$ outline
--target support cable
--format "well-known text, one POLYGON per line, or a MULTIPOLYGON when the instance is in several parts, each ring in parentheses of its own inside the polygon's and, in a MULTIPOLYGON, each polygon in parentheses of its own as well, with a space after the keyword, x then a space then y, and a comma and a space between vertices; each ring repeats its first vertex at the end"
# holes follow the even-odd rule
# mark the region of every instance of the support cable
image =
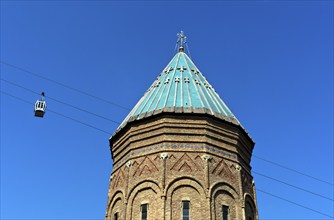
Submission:
POLYGON ((251 156, 257 159, 261 160, 274 165, 279 167, 296 173, 312 179, 329 185, 334 186, 334 184, 330 182, 323 180, 322 180, 318 178, 302 172, 296 170, 280 164, 275 162, 270 161, 266 159, 259 157, 255 155, 253 155, 251 156))
MULTIPOLYGON (((81 121, 65 115, 52 110, 48 108, 48 112, 50 112, 60 116, 66 118, 75 122, 86 126, 94 129, 109 135, 111 134, 109 132, 94 126, 81 121)), ((1 93, 7 96, 14 98, 30 105, 34 105, 34 103, 32 103, 14 95, 8 93, 1 90, 0 89, 0 93, 1 93)))
MULTIPOLYGON (((268 176, 255 171, 252 172, 255 174, 280 183, 294 188, 308 193, 322 198, 326 199, 330 201, 334 201, 333 199, 319 194, 303 188, 299 187, 283 181, 268 176)), ((48 98, 60 103, 67 105, 75 109, 88 113, 106 120, 111 121, 115 123, 119 124, 119 123, 115 121, 88 111, 77 107, 63 102, 50 97, 48 97, 48 98)), ((30 92, 38 95, 39 93, 17 84, 2 78, 0 78, 0 80, 15 86, 21 88, 30 92)))
MULTIPOLYGON (((72 87, 64 84, 60 82, 47 78, 31 71, 27 70, 23 68, 0 60, 0 63, 16 69, 34 76, 48 81, 64 87, 85 95, 107 103, 116 106, 125 110, 129 110, 130 111, 128 108, 101 98, 97 96, 93 95, 81 90, 72 87)), ((252 157, 266 162, 274 165, 283 169, 285 169, 298 174, 309 178, 329 185, 334 187, 334 184, 331 182, 323 180, 305 173, 294 169, 266 159, 260 157, 253 154, 252 157)), ((179 43, 176 43, 176 48, 178 44, 179 43)))
MULTIPOLYGON (((119 125, 121 123, 116 121, 103 116, 97 114, 86 110, 72 105, 68 103, 58 100, 49 96, 45 96, 49 99, 68 106, 78 110, 92 115, 112 122, 119 125)), ((10 81, 3 78, 0 78, 1 80, 7 83, 25 90, 38 95, 41 94, 37 92, 20 85, 19 85, 15 83, 10 81)))
POLYGON ((303 205, 293 201, 287 199, 273 194, 271 193, 269 193, 258 188, 256 188, 257 193, 258 192, 262 192, 263 193, 271 196, 284 201, 289 203, 303 208, 311 211, 322 215, 330 218, 334 218, 334 217, 330 215, 319 211, 309 207, 303 205))
MULTIPOLYGON (((255 190, 271 196, 277 198, 281 200, 295 205, 303 208, 309 210, 327 217, 333 218, 334 217, 327 214, 314 209, 308 207, 290 200, 284 198, 262 190, 258 188, 255 190)), ((47 110, 62 117, 63 117, 71 120, 78 123, 94 129, 104 133, 108 134, 110 133, 106 131, 98 128, 89 124, 85 123, 73 118, 49 109, 47 110)), ((14 95, 8 93, 0 90, 0 94, 1 93, 8 96, 30 105, 32 105, 35 103, 32 103, 14 95)))
POLYGON ((57 81, 46 77, 41 75, 25 69, 9 63, 0 60, 0 63, 21 71, 29 74, 42 79, 48 81, 66 88, 82 94, 98 100, 112 105, 116 106, 125 110, 126 110, 130 111, 131 109, 125 107, 112 102, 97 96, 86 92, 84 91, 73 87, 57 81))
POLYGON ((326 199, 333 202, 334 201, 333 199, 319 194, 311 191, 294 185, 277 179, 257 172, 256 171, 252 171, 252 173, 253 173, 260 176, 267 178, 280 183, 291 187, 308 193, 322 198, 325 199, 326 199))

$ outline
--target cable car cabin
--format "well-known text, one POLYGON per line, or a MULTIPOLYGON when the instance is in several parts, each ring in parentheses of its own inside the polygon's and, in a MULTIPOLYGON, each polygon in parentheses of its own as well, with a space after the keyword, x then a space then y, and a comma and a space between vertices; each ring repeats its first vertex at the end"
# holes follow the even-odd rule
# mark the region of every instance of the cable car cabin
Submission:
POLYGON ((45 113, 46 106, 46 102, 42 100, 37 100, 35 104, 35 110, 34 110, 36 118, 37 117, 43 117, 45 113))

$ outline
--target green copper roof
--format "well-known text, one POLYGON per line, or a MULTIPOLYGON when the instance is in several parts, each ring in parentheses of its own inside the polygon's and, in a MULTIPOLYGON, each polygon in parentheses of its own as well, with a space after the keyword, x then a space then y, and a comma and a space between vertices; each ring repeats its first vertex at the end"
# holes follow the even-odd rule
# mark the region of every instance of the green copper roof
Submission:
POLYGON ((238 125, 241 125, 236 118, 201 72, 198 69, 186 53, 183 52, 183 47, 180 47, 179 51, 172 59, 166 67, 160 74, 122 123, 118 129, 118 130, 125 126, 128 122, 141 119, 163 112, 204 114, 208 114, 220 118, 238 125))

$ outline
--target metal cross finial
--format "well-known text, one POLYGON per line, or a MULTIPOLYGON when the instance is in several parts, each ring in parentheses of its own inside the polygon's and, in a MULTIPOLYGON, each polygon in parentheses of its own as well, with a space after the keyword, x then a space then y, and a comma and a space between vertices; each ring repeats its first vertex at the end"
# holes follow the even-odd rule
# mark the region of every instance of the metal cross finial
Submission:
POLYGON ((177 34, 178 39, 177 40, 177 44, 180 46, 178 47, 182 47, 187 43, 187 39, 186 36, 185 36, 183 31, 181 31, 181 32, 177 34))

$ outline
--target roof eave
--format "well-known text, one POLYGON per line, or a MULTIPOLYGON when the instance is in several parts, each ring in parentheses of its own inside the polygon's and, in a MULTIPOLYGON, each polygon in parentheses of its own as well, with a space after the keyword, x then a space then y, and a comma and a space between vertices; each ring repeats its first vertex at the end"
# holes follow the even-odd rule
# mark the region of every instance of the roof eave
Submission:
POLYGON ((155 116, 170 115, 194 115, 198 116, 199 115, 203 115, 211 117, 215 119, 217 119, 234 126, 238 127, 251 142, 254 147, 255 143, 254 141, 250 135, 246 130, 239 122, 236 118, 232 118, 219 114, 220 113, 211 114, 209 110, 201 109, 195 109, 191 112, 188 108, 182 108, 174 109, 174 111, 173 112, 171 108, 165 108, 167 109, 162 109, 136 116, 137 117, 131 117, 115 131, 109 139, 110 144, 115 137, 116 139, 118 135, 121 134, 121 131, 126 130, 131 124, 135 123, 151 118, 155 116))

